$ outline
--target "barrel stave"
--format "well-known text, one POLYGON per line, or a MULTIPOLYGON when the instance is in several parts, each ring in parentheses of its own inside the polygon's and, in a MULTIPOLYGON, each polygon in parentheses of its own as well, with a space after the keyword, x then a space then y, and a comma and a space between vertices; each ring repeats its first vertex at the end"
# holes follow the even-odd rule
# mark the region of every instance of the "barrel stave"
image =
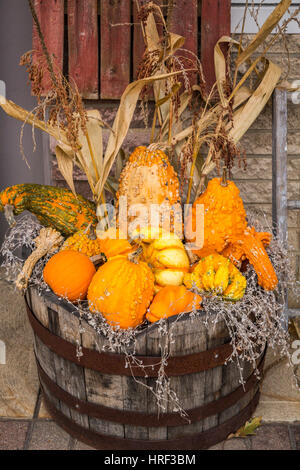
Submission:
MULTIPOLYGON (((144 413, 158 413, 156 398, 148 387, 156 388, 156 379, 149 377, 135 377, 122 375, 104 374, 84 367, 64 359, 44 345, 35 333, 35 348, 37 359, 45 372, 55 383, 75 397, 84 401, 108 407, 116 410, 137 411, 144 413)), ((44 390, 52 404, 68 418, 82 428, 97 434, 112 436, 126 440, 155 441, 163 441, 183 438, 213 429, 217 430, 220 425, 233 417, 250 403, 258 387, 256 386, 229 408, 220 413, 193 423, 186 423, 179 426, 167 426, 147 427, 142 420, 133 425, 109 421, 82 414, 53 396, 46 385, 42 383, 44 390)), ((40 296, 35 288, 30 288, 26 295, 27 302, 40 322, 53 333, 74 344, 100 352, 104 346, 108 346, 107 339, 98 333, 72 309, 71 305, 50 293, 40 296)), ((180 404, 184 410, 194 409, 227 395, 238 387, 240 378, 236 364, 231 362, 226 365, 216 367, 201 372, 170 377, 170 387, 177 395, 180 404)), ((168 346, 169 357, 181 356, 213 349, 229 341, 228 331, 222 319, 208 329, 204 324, 204 314, 200 317, 184 316, 176 322, 174 318, 168 319, 168 331, 173 334, 168 346)), ((161 355, 161 344, 170 339, 168 337, 162 338, 157 325, 152 325, 137 334, 136 355, 157 356, 159 362, 161 355)), ((243 364, 245 379, 252 373, 252 366, 248 362, 243 364)), ((168 402, 166 412, 174 413, 174 404, 168 402)))

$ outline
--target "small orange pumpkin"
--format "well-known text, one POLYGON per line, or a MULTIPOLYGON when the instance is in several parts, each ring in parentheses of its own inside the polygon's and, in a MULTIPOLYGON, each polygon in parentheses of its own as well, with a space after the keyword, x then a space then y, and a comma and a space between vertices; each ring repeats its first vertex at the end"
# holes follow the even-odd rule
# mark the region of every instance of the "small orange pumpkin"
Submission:
POLYGON ((190 311, 194 308, 199 309, 202 299, 199 295, 195 294, 188 290, 182 285, 180 286, 167 286, 162 288, 156 295, 150 306, 149 311, 146 316, 147 320, 151 322, 155 322, 162 318, 167 318, 181 313, 190 311))
POLYGON ((134 328, 143 322, 145 317, 146 311, 153 297, 154 291, 154 276, 150 268, 146 263, 136 260, 131 261, 127 256, 118 255, 110 259, 99 268, 90 285, 88 291, 88 296, 89 308, 92 313, 100 312, 111 325, 118 325, 123 329, 134 328))
POLYGON ((68 300, 73 301, 82 300, 86 298, 88 287, 92 279, 96 272, 96 270, 90 259, 85 255, 79 252, 71 250, 64 250, 55 254, 47 263, 44 269, 43 274, 44 279, 56 295, 67 298, 68 300))
POLYGON ((122 236, 122 234, 119 229, 115 230, 114 228, 110 228, 104 232, 97 232, 97 234, 101 252, 105 255, 107 259, 119 255, 124 255, 129 253, 133 251, 134 249, 126 238, 122 236))

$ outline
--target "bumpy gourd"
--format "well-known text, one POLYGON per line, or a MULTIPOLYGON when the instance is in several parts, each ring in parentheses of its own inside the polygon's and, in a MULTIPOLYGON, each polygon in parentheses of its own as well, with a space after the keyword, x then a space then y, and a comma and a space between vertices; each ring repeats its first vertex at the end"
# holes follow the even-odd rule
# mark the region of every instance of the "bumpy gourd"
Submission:
POLYGON ((56 295, 66 298, 71 301, 76 301, 85 299, 89 285, 96 272, 94 265, 86 255, 72 250, 63 250, 54 255, 47 263, 43 272, 44 281, 48 284, 56 295))
POLYGON ((146 316, 147 320, 151 322, 155 322, 162 318, 167 318, 181 313, 199 309, 201 308, 201 304, 202 298, 197 294, 192 293, 191 291, 187 290, 185 286, 181 285, 182 286, 168 286, 161 289, 154 298, 150 306, 149 311, 146 316))
POLYGON ((67 250, 65 249, 77 251, 91 257, 101 254, 101 241, 89 230, 82 230, 77 232, 73 235, 67 238, 63 245, 62 250, 67 250))
POLYGON ((230 260, 218 254, 212 254, 198 261, 192 273, 187 273, 184 278, 184 283, 188 289, 196 288, 201 292, 209 291, 214 294, 222 296, 224 299, 237 301, 241 299, 244 295, 247 283, 246 279, 230 260))
POLYGON ((247 227, 242 237, 238 236, 230 238, 230 243, 227 248, 223 250, 222 254, 232 260, 235 264, 241 260, 248 259, 249 261, 254 267, 258 277, 258 283, 267 290, 272 290, 277 286, 278 281, 271 262, 265 251, 265 246, 269 244, 271 238, 271 234, 262 232, 258 234, 253 227, 247 227))
POLYGON ((156 291, 165 286, 171 285, 180 286, 183 282, 184 274, 189 270, 189 259, 182 242, 174 233, 165 232, 163 229, 156 229, 148 226, 142 228, 133 234, 134 238, 138 234, 142 243, 144 260, 149 263, 154 273, 156 284, 156 291))
POLYGON ((26 210, 32 212, 44 226, 54 228, 65 236, 69 236, 78 231, 85 228, 90 224, 96 227, 97 221, 95 205, 80 195, 74 196, 72 192, 66 189, 57 187, 35 184, 21 184, 9 187, 0 193, 0 211, 4 211, 11 217, 8 210, 16 216, 26 210))
POLYGON ((231 260, 237 263, 243 258, 248 259, 253 266, 258 276, 258 283, 267 290, 271 290, 275 288, 278 282, 276 274, 265 249, 265 245, 269 243, 271 235, 266 233, 257 233, 254 228, 248 227, 244 206, 237 187, 232 181, 227 181, 221 178, 215 178, 208 182, 207 188, 195 202, 187 220, 187 230, 186 237, 189 242, 195 242, 195 236, 193 232, 196 228, 196 208, 198 204, 204 204, 204 242, 202 247, 194 247, 192 251, 201 258, 215 252, 229 256, 231 260))
MULTIPOLYGON (((127 196, 128 209, 133 204, 144 204, 147 209, 153 204, 166 205, 166 208, 176 204, 180 204, 179 185, 179 181, 174 169, 170 163, 167 156, 163 151, 159 150, 152 151, 141 145, 134 150, 120 176, 119 185, 117 195, 118 205, 121 196, 127 196)), ((173 217, 174 213, 171 210, 171 224, 173 224, 173 217)), ((130 222, 133 217, 129 217, 130 222)))
POLYGON ((134 328, 141 324, 145 318, 146 311, 153 297, 154 291, 154 277, 152 272, 147 264, 130 257, 119 255, 110 259, 99 268, 90 285, 88 291, 88 298, 89 308, 92 313, 101 313, 112 326, 118 326, 122 329, 134 328))

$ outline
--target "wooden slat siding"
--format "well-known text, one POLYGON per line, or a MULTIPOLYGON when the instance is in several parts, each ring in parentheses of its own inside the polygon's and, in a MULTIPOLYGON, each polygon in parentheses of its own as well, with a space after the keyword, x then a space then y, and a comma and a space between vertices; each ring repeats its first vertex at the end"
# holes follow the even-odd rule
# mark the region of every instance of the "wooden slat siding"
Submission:
POLYGON ((231 17, 231 0, 202 0, 201 19, 201 60, 207 84, 207 91, 209 92, 216 80, 214 68, 214 49, 215 45, 222 35, 230 35, 231 17))
MULTIPOLYGON (((170 31, 185 37, 183 48, 193 52, 198 57, 198 0, 177 0, 174 4, 171 14, 170 23, 170 31)), ((175 54, 183 58, 192 59, 195 63, 196 58, 186 51, 179 51, 175 54)), ((197 82, 196 73, 191 75, 190 74, 191 84, 195 84, 197 82)), ((183 59, 185 68, 193 68, 191 62, 183 59)))
POLYGON ((100 95, 102 99, 119 99, 126 87, 130 81, 130 48, 131 44, 130 9, 130 0, 111 0, 109 1, 102 1, 100 10, 101 20, 101 47, 100 90, 100 95), (121 24, 121 26, 111 26, 115 24, 121 24))
POLYGON ((69 60, 69 77, 71 81, 74 80, 82 97, 88 99, 98 99, 99 95, 98 48, 97 0, 68 0, 68 38, 69 60))
MULTIPOLYGON (((57 68, 62 71, 63 61, 63 48, 64 26, 64 0, 35 0, 34 3, 35 8, 48 51, 53 57, 57 68)), ((41 58, 42 48, 35 25, 33 25, 33 52, 33 60, 35 63, 40 56, 41 58)), ((51 90, 52 84, 49 73, 46 69, 42 82, 43 92, 45 95, 51 90)), ((43 62, 45 59, 42 54, 43 62)))

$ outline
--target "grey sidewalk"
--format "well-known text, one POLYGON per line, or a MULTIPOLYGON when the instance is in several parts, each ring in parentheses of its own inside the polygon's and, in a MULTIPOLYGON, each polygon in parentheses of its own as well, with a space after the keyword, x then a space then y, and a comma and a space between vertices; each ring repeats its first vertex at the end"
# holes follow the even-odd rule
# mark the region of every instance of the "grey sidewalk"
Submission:
MULTIPOLYGON (((41 403, 40 393, 36 403, 34 414, 32 419, 14 419, 0 418, 0 450, 94 450, 88 446, 72 438, 59 427, 50 419, 40 417, 41 403)), ((219 443, 209 450, 300 450, 300 421, 291 423, 268 423, 264 424, 256 430, 256 435, 245 438, 235 438, 219 443)))

